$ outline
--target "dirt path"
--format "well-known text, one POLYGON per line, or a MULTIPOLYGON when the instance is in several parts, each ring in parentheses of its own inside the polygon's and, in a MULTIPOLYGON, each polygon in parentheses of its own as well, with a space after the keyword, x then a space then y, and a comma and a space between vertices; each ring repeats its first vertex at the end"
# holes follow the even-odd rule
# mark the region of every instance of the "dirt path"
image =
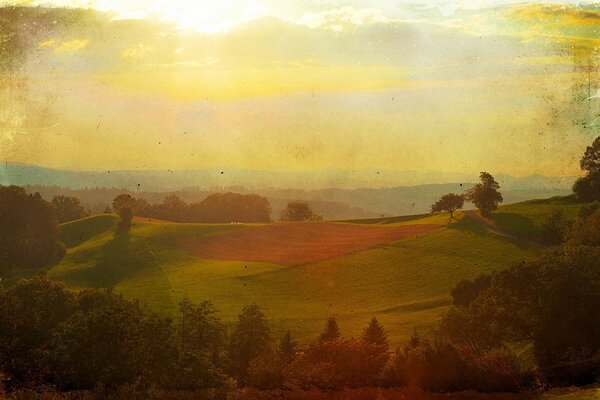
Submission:
POLYGON ((475 210, 464 210, 463 213, 466 217, 470 218, 482 226, 490 231, 513 240, 524 242, 530 245, 535 245, 536 243, 528 239, 523 238, 503 230, 498 227, 491 221, 483 217, 475 210))

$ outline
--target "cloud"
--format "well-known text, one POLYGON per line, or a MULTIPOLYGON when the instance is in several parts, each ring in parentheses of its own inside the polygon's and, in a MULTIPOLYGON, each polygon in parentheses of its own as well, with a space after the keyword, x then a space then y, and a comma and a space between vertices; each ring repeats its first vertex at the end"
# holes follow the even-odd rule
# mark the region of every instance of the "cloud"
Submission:
POLYGON ((147 54, 155 52, 155 49, 151 46, 146 45, 142 43, 140 43, 136 46, 125 49, 120 52, 122 58, 132 60, 143 60, 147 54))
POLYGON ((90 43, 90 39, 76 39, 64 42, 59 46, 54 49, 54 52, 58 54, 62 53, 66 53, 73 52, 86 48, 90 43))

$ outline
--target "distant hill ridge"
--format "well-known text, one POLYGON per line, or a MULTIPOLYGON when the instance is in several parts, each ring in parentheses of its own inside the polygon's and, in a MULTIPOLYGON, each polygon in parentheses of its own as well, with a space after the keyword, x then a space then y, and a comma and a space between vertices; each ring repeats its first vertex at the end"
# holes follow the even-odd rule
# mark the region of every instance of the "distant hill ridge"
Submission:
MULTIPOLYGON (((328 170, 308 172, 277 172, 237 169, 206 169, 175 171, 105 171, 99 172, 58 170, 22 164, 5 163, 0 166, 0 184, 14 184, 24 186, 30 191, 38 191, 47 199, 57 194, 66 194, 80 197, 93 211, 101 212, 117 194, 125 192, 158 203, 168 194, 176 194, 188 202, 200 201, 211 193, 218 192, 254 193, 267 197, 273 208, 273 218, 277 219, 288 201, 295 200, 308 201, 316 211, 327 219, 352 219, 396 215, 428 213, 430 204, 440 195, 450 192, 459 193, 471 187, 477 180, 476 175, 425 172, 397 171, 368 169, 351 171, 339 170, 328 170), (417 184, 409 182, 437 182, 441 183, 417 184)), ((536 175, 520 178, 499 174, 495 177, 500 182, 506 204, 510 203, 569 194, 575 177, 547 177, 536 175)))

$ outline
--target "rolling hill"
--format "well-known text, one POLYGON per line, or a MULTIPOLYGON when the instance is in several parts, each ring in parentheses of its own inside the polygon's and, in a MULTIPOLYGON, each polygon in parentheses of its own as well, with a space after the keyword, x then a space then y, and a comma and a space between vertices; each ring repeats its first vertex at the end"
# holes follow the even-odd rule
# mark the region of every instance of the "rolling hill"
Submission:
MULTIPOLYGON (((377 316, 387 328, 392 345, 402 343, 415 329, 423 331, 432 327, 450 302, 449 290, 460 280, 529 259, 539 251, 527 241, 504 236, 488 229, 474 219, 460 214, 458 221, 449 222, 447 216, 415 216, 339 222, 251 224, 182 224, 136 219, 130 233, 116 234, 116 216, 98 215, 61 225, 61 238, 67 247, 67 254, 62 261, 47 270, 48 276, 76 289, 110 287, 132 298, 138 298, 159 314, 170 315, 175 311, 179 300, 186 296, 195 301, 212 300, 225 322, 233 322, 243 306, 254 302, 260 305, 271 322, 274 334, 278 336, 289 328, 302 343, 318 335, 326 318, 331 315, 337 316, 344 336, 357 336, 372 316, 377 316)), ((503 230, 526 235, 538 229, 546 213, 557 208, 567 208, 570 216, 578 207, 570 198, 554 198, 501 207, 494 222, 503 230)), ((15 275, 8 279, 13 282, 19 277, 15 275)))

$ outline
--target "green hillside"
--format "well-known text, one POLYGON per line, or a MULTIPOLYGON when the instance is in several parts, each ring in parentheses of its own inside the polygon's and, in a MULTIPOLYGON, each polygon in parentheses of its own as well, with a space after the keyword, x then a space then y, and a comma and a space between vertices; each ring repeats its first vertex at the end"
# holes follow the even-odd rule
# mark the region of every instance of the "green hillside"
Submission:
POLYGON ((527 245, 490 232, 474 221, 461 215, 459 221, 448 223, 448 216, 401 218, 391 221, 371 221, 372 224, 408 224, 431 223, 446 224, 442 229, 401 239, 381 246, 310 264, 288 267, 262 263, 204 260, 188 254, 180 248, 180 242, 240 229, 252 229, 252 225, 184 224, 135 221, 130 233, 116 234, 116 216, 100 215, 61 225, 61 237, 67 246, 67 254, 60 263, 48 269, 47 275, 76 289, 111 287, 129 297, 140 299, 157 312, 168 315, 176 309, 178 301, 185 296, 196 301, 208 299, 214 302, 225 322, 233 322, 243 306, 256 301, 265 311, 277 336, 289 328, 301 342, 317 336, 329 314, 337 317, 344 335, 357 336, 372 316, 377 316, 387 328, 392 344, 399 344, 410 336, 414 328, 423 331, 433 326, 441 312, 450 304, 449 290, 460 280, 531 258, 537 250, 527 245))
POLYGON ((543 224, 554 210, 563 210, 563 213, 565 221, 571 221, 575 219, 582 205, 577 200, 574 195, 569 196, 561 196, 548 199, 533 200, 501 206, 493 216, 493 220, 497 227, 520 237, 534 241, 538 241, 540 237, 543 224))

